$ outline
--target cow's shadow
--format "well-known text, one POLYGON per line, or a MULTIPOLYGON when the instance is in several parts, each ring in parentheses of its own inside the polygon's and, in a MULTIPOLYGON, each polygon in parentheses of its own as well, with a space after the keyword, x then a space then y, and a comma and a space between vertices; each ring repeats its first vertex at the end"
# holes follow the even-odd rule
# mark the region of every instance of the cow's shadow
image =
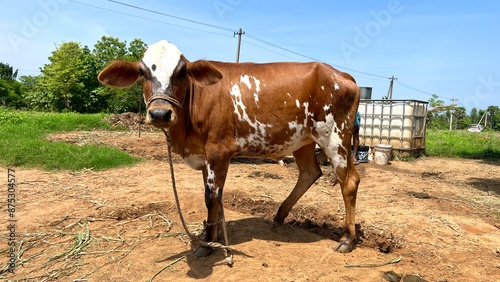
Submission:
MULTIPOLYGON (((253 257, 252 253, 246 253, 239 250, 237 245, 257 239, 274 242, 278 245, 281 243, 309 243, 318 241, 326 238, 302 228, 299 228, 286 224, 272 229, 272 222, 262 218, 251 217, 233 221, 228 221, 228 231, 229 243, 231 247, 235 265, 238 266, 238 257, 244 256, 249 257, 253 257)), ((224 249, 217 249, 209 257, 195 257, 190 250, 164 259, 167 260, 173 260, 180 257, 185 256, 190 269, 188 270, 187 275, 192 278, 197 279, 201 279, 206 278, 212 274, 214 267, 229 267, 226 262, 224 249)), ((339 241, 340 237, 335 234, 342 234, 342 227, 338 226, 328 226, 324 228, 330 229, 332 235, 328 236, 331 239, 339 241)))

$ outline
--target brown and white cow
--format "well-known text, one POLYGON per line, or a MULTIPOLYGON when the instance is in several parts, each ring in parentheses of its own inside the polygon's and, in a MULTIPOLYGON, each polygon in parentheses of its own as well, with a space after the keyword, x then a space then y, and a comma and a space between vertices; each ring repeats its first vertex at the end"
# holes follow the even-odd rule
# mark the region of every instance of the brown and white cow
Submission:
MULTIPOLYGON (((282 224, 294 205, 306 191, 322 174, 315 157, 315 144, 319 145, 331 161, 342 191, 346 212, 344 233, 339 245, 334 249, 340 252, 349 252, 353 249, 355 237, 355 209, 357 189, 360 180, 351 157, 351 140, 355 116, 359 101, 359 89, 351 75, 339 71, 326 64, 317 62, 305 63, 230 63, 202 60, 191 62, 186 59, 177 47, 167 41, 161 41, 148 47, 141 60, 137 62, 115 61, 102 70, 98 78, 102 83, 116 87, 131 87, 137 80, 141 81, 147 106, 146 123, 170 130, 172 150, 183 158, 186 163, 194 169, 202 171, 205 188, 205 202, 208 212, 205 241, 216 241, 222 212, 222 193, 231 158, 238 156, 275 158, 279 159, 292 153, 299 170, 298 180, 292 192, 280 206, 274 219, 274 224, 282 224)), ((197 250, 197 254, 209 254, 207 250, 197 250)))

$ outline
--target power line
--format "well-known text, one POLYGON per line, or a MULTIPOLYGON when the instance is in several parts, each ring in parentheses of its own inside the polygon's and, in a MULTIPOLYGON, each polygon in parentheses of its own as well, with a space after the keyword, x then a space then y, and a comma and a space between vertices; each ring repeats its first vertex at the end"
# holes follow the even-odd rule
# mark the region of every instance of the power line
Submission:
MULTIPOLYGON (((416 88, 403 83, 398 80, 396 81, 399 85, 400 84, 403 86, 418 92, 425 94, 429 96, 437 95, 438 94, 432 94, 428 92, 420 90, 416 88)), ((438 97, 446 99, 450 99, 452 98, 442 96, 440 95, 439 94, 438 97)))
POLYGON ((204 30, 194 28, 180 25, 166 22, 152 19, 135 15, 123 12, 121 12, 106 8, 93 5, 81 2, 74 0, 68 0, 71 2, 82 5, 98 9, 115 13, 132 17, 149 21, 168 25, 196 31, 213 34, 226 37, 230 37, 230 35, 223 34, 204 30))
POLYGON ((321 61, 312 57, 305 55, 299 53, 288 49, 277 45, 273 43, 266 41, 255 36, 251 34, 247 34, 248 37, 259 42, 263 43, 268 45, 285 51, 299 56, 302 57, 315 61, 321 61))
MULTIPOLYGON (((110 2, 140 10, 169 17, 185 21, 202 25, 223 30, 228 31, 234 32, 234 29, 218 26, 193 20, 156 11, 129 4, 114 0, 107 0, 110 2)), ((314 58, 294 51, 280 46, 262 39, 254 35, 247 33, 247 36, 255 40, 273 47, 314 61, 323 61, 314 58)), ((352 72, 359 73, 370 76, 381 78, 388 78, 388 77, 360 71, 338 65, 332 65, 334 67, 352 72)))
MULTIPOLYGON (((259 38, 255 35, 247 34, 248 36, 249 37, 255 40, 260 42, 271 46, 288 52, 314 61, 324 61, 296 52, 291 50, 280 46, 275 44, 259 38)), ((330 63, 333 66, 337 68, 346 70, 352 72, 354 72, 370 76, 387 79, 388 77, 360 71, 349 68, 334 64, 330 63)))
MULTIPOLYGON (((234 29, 229 28, 206 23, 198 21, 161 12, 160 12, 115 0, 107 0, 110 2, 131 8, 148 12, 180 20, 226 31, 234 32, 234 29)), ((105 8, 91 5, 74 0, 69 0, 72 2, 88 6, 99 9, 110 11, 116 13, 151 21, 193 30, 208 33, 215 34, 220 36, 231 37, 228 35, 193 28, 175 24, 160 21, 138 16, 136 15, 120 12, 105 8)), ((314 61, 324 61, 300 53, 278 45, 262 39, 254 35, 246 33, 248 37, 256 41, 283 51, 314 61)), ((340 69, 355 73, 377 78, 386 79, 391 79, 390 77, 366 72, 356 70, 328 62, 333 66, 340 69)), ((399 81, 396 82, 403 86, 413 90, 427 95, 432 96, 433 94, 426 92, 405 84, 399 81)), ((242 40, 249 44, 276 54, 293 59, 293 58, 249 42, 246 40, 242 40)), ((442 98, 449 99, 448 97, 438 96, 442 98)))
POLYGON ((284 57, 294 60, 296 60, 297 59, 290 56, 288 56, 282 53, 277 52, 272 50, 256 44, 244 39, 242 39, 242 41, 248 44, 267 51, 284 57))
POLYGON ((133 5, 113 0, 107 0, 110 2, 140 10, 169 17, 189 22, 218 29, 232 32, 235 30, 229 28, 218 26, 189 19, 160 12, 148 9, 133 5))
MULTIPOLYGON (((129 4, 114 0, 107 0, 110 2, 140 10, 169 17, 185 21, 202 25, 223 30, 228 31, 234 32, 234 29, 232 29, 225 27, 218 26, 193 20, 156 11, 129 4)), ((262 39, 256 36, 251 34, 247 34, 247 36, 255 40, 273 47, 314 61, 323 61, 294 51, 280 46, 262 39)), ((370 76, 381 78, 388 78, 388 77, 360 71, 338 65, 331 64, 334 67, 352 72, 358 73, 370 76)), ((69 1, 75 1, 71 0, 69 1)))

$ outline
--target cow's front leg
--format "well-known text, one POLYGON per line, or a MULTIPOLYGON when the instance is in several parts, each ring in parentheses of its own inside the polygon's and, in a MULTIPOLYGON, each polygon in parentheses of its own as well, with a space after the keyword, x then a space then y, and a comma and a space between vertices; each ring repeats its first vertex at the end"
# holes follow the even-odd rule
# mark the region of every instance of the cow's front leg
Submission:
MULTIPOLYGON (((229 161, 210 162, 208 160, 203 170, 203 175, 205 190, 205 202, 208 212, 207 219, 204 224, 205 234, 204 242, 216 242, 218 239, 218 231, 222 221, 223 207, 222 201, 223 189, 227 174, 229 163, 229 161)), ((193 253, 197 256, 206 256, 210 254, 213 249, 209 247, 201 246, 193 253)))

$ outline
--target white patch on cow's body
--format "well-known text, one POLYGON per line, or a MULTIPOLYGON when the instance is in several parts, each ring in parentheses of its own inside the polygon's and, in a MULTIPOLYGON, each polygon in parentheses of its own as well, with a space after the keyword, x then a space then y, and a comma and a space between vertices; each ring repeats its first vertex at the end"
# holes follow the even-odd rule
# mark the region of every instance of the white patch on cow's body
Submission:
POLYGON ((329 111, 329 110, 331 106, 332 105, 325 105, 323 108, 325 112, 329 111))
POLYGON ((153 77, 156 78, 157 83, 154 85, 155 89, 153 91, 156 93, 164 93, 170 83, 170 79, 181 58, 182 54, 176 46, 165 40, 162 40, 148 47, 144 54, 142 61, 150 70, 153 77))
POLYGON ((211 169, 210 164, 206 161, 205 160, 205 164, 207 171, 207 182, 206 184, 210 190, 214 190, 213 189, 215 185, 215 172, 211 169))
POLYGON ((235 83, 233 83, 230 92, 234 108, 234 112, 237 117, 239 122, 246 123, 253 129, 251 133, 247 136, 238 136, 238 132, 236 132, 236 143, 240 148, 244 148, 249 146, 265 148, 268 144, 266 128, 272 127, 272 124, 264 124, 258 121, 256 117, 250 117, 246 111, 247 107, 245 105, 243 101, 240 87, 235 83))
POLYGON ((304 137, 304 130, 305 128, 307 119, 306 121, 305 119, 304 124, 300 124, 296 121, 294 121, 288 122, 288 126, 291 130, 295 130, 294 134, 291 136, 290 137, 292 143, 297 143, 301 141, 304 137))
POLYGON ((337 82, 334 83, 334 88, 336 91, 339 90, 339 86, 337 82))
POLYGON ((303 104, 304 108, 304 112, 305 118, 304 123, 305 127, 307 125, 307 121, 308 117, 314 117, 314 113, 310 112, 309 111, 309 102, 304 102, 303 104))
POLYGON ((234 111, 237 115, 239 121, 243 121, 244 119, 243 115, 246 115, 246 108, 241 99, 241 94, 239 86, 236 84, 232 84, 231 91, 230 89, 230 94, 231 94, 234 107, 234 111), (240 113, 239 109, 240 107, 243 113, 244 114, 240 113))
MULTIPOLYGON (((282 156, 290 154, 301 147, 311 142, 307 137, 310 133, 307 123, 309 119, 315 115, 311 112, 309 112, 309 102, 305 102, 302 104, 304 107, 304 120, 299 120, 297 116, 296 119, 288 122, 288 127, 292 133, 289 137, 291 139, 279 145, 274 145, 271 149, 272 152, 279 152, 282 156)), ((297 99, 295 103, 300 103, 297 99)), ((301 104, 298 104, 299 109, 301 104)))
POLYGON ((300 104, 299 100, 294 101, 296 102, 297 109, 298 107, 300 110, 300 104))
POLYGON ((256 87, 256 93, 258 94, 260 91, 260 80, 259 80, 254 77, 253 76, 256 87))
POLYGON ((325 88, 324 85, 323 87, 322 85, 321 88, 324 92, 325 88))
POLYGON ((188 155, 183 158, 183 161, 187 164, 193 169, 198 170, 202 169, 205 165, 205 157, 202 155, 188 155))
POLYGON ((255 103, 258 107, 259 98, 257 93, 254 93, 254 97, 255 103))
POLYGON ((244 84, 248 87, 249 90, 252 90, 252 84, 250 80, 252 78, 255 85, 255 91, 253 95, 254 96, 255 104, 258 106, 259 99, 258 94, 260 91, 260 81, 253 76, 243 75, 241 75, 240 78, 240 82, 244 84))
MULTIPOLYGON (((345 168, 347 165, 347 158, 339 154, 339 148, 342 148, 346 151, 342 144, 342 140, 340 136, 340 132, 341 130, 336 123, 332 114, 330 113, 326 116, 325 121, 313 121, 315 129, 318 134, 318 138, 312 137, 315 141, 315 142, 321 146, 327 156, 331 159, 333 166, 335 169, 340 166, 341 168, 345 168)), ((341 126, 344 127, 345 123, 341 126)))
POLYGON ((250 77, 247 75, 241 75, 240 80, 241 83, 244 83, 249 89, 253 88, 251 86, 250 80, 250 77))

